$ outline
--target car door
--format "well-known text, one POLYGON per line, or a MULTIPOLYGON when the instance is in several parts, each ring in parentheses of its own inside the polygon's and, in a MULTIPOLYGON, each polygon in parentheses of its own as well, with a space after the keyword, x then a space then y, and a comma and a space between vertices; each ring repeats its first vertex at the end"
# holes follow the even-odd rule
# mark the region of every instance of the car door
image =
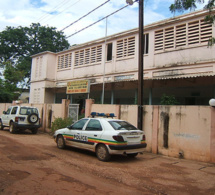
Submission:
POLYGON ((99 119, 90 119, 86 125, 83 131, 82 130, 82 135, 87 141, 84 142, 85 146, 84 145, 85 149, 91 150, 93 151, 97 143, 101 142, 101 138, 100 140, 102 133, 103 135, 103 128, 99 119))
POLYGON ((66 135, 64 135, 65 141, 67 146, 68 145, 76 147, 81 148, 82 148, 82 144, 85 140, 83 136, 82 138, 82 131, 85 125, 89 119, 82 119, 78 121, 69 127, 68 128, 67 133, 66 131, 66 135))
POLYGON ((3 125, 5 126, 9 126, 10 117, 10 113, 12 109, 12 107, 9 107, 7 111, 3 114, 1 118, 2 120, 3 125))

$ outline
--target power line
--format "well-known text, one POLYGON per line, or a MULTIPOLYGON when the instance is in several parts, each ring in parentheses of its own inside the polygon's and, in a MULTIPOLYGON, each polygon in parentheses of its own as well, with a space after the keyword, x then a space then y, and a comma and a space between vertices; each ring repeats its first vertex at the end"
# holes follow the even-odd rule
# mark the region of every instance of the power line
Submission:
MULTIPOLYGON (((76 32, 66 37, 66 38, 70 38, 70 37, 75 35, 83 31, 84 30, 85 30, 90 27, 105 19, 114 14, 129 6, 130 5, 127 5, 119 9, 114 12, 113 12, 110 14, 106 16, 95 22, 91 24, 76 32)), ((136 2, 139 0, 134 1, 136 2)))
POLYGON ((47 12, 49 13, 46 13, 39 18, 38 20, 39 22, 43 20, 48 17, 49 17, 49 14, 53 12, 58 11, 56 10, 62 7, 71 1, 69 0, 64 0, 58 4, 54 7, 47 12))
POLYGON ((44 22, 43 23, 47 22, 47 21, 52 19, 57 16, 63 12, 76 4, 80 1, 82 0, 77 0, 77 1, 68 7, 57 14, 48 19, 44 22))
POLYGON ((111 0, 107 0, 107 1, 97 7, 86 14, 77 20, 65 27, 60 31, 63 31, 69 27, 76 23, 90 14, 96 10, 104 5, 110 1, 111 0))

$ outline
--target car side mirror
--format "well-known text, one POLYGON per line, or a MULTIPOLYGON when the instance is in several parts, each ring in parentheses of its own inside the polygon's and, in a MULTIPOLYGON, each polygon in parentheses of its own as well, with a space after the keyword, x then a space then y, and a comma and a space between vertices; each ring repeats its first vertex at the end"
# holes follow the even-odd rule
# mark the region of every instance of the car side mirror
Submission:
POLYGON ((6 114, 6 111, 3 111, 3 114, 6 114))
POLYGON ((65 128, 72 129, 72 125, 68 126, 65 128))

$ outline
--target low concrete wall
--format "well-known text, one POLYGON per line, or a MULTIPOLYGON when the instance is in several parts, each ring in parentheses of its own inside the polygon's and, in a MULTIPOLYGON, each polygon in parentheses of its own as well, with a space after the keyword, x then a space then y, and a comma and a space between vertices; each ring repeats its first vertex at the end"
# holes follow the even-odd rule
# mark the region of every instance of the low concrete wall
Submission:
MULTIPOLYGON (((183 157, 187 159, 209 162, 211 157, 210 154, 210 149, 211 141, 210 143, 211 129, 211 111, 210 107, 206 106, 159 106, 159 117, 157 120, 159 121, 158 136, 158 153, 169 156, 178 157, 183 157)), ((151 141, 153 142, 153 138, 151 141)))
MULTIPOLYGON (((215 108, 208 106, 143 106, 143 130, 145 131, 146 137, 147 146, 146 151, 158 154, 174 157, 184 158, 192 160, 202 161, 207 162, 215 162, 215 108)), ((91 112, 111 112, 116 114, 117 118, 125 120, 136 126, 137 126, 137 105, 111 105, 91 104, 91 112)))

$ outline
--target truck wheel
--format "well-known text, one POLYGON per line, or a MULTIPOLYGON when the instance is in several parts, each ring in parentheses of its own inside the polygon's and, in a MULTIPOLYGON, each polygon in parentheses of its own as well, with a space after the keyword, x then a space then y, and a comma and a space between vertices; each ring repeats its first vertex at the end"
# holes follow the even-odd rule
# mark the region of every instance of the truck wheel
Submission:
POLYGON ((4 127, 2 121, 0 119, 0 130, 3 130, 4 127))
POLYGON ((28 115, 27 119, 29 123, 33 124, 37 123, 37 122, 39 119, 38 114, 34 113, 32 113, 28 115))
POLYGON ((110 155, 107 148, 104 144, 101 144, 97 146, 96 151, 97 158, 101 161, 109 161, 111 156, 110 155))
POLYGON ((14 124, 15 123, 11 122, 10 123, 9 129, 10 133, 14 134, 16 130, 15 126, 14 128, 14 124))

